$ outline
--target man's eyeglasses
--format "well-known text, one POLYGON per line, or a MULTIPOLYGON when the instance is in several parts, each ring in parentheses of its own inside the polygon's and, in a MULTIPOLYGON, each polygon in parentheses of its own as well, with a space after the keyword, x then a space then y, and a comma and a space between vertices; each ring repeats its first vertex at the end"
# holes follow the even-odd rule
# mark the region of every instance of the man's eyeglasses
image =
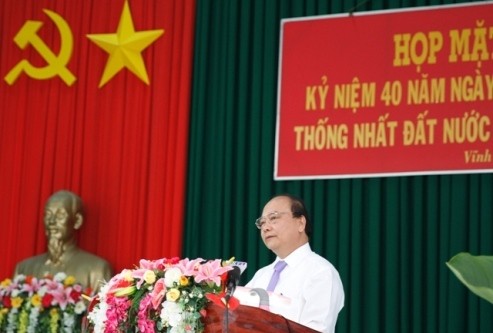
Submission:
POLYGON ((278 219, 284 214, 288 214, 292 212, 281 212, 275 211, 270 213, 265 216, 262 216, 256 219, 255 224, 258 229, 262 229, 262 228, 266 223, 270 225, 275 225, 278 221, 278 219))

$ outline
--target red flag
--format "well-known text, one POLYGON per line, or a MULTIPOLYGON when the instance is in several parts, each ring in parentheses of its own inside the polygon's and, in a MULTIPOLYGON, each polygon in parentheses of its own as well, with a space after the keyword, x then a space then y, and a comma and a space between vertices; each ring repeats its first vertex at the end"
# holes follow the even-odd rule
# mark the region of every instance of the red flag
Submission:
POLYGON ((3 237, 4 262, 0 269, 0 276, 10 276, 18 260, 46 251, 42 218, 44 202, 54 192, 62 188, 71 190, 82 196, 86 214, 79 238, 79 246, 109 260, 116 271, 134 265, 141 258, 180 256, 181 251, 184 192, 186 166, 195 0, 151 1, 96 0, 80 1, 17 0, 2 2, 0 35, 2 47, 0 51, 0 97, 2 101, 0 112, 0 208, 3 214, 0 224, 3 237))

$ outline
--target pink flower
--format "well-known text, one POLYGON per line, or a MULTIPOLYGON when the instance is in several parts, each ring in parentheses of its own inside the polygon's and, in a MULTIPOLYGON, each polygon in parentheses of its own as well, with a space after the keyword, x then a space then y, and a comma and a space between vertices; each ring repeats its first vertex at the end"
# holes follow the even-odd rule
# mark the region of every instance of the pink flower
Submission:
POLYGON ((138 281, 136 284, 138 290, 141 286, 145 281, 144 278, 145 273, 149 270, 145 269, 137 269, 132 272, 132 277, 139 280, 138 281))
POLYGON ((47 292, 53 296, 52 305, 59 305, 62 310, 65 310, 67 305, 69 302, 68 298, 70 294, 67 294, 68 288, 66 291, 63 287, 63 286, 55 282, 52 283, 54 284, 50 283, 49 291, 47 292))
POLYGON ((155 270, 164 270, 167 258, 163 258, 162 259, 156 260, 151 260, 141 259, 139 263, 139 267, 144 269, 155 270))
POLYGON ((210 281, 214 282, 217 286, 221 286, 221 275, 226 272, 232 269, 231 265, 223 267, 220 259, 215 259, 217 260, 209 261, 204 264, 200 265, 199 269, 195 278, 195 282, 199 283, 203 281, 209 282, 210 281))
POLYGON ((151 306, 151 298, 150 294, 147 294, 141 301, 139 305, 139 308, 137 318, 137 325, 139 329, 139 332, 146 333, 155 333, 155 325, 154 321, 150 319, 148 314, 150 306, 151 306))
POLYGON ((142 259, 139 262, 139 268, 141 268, 153 270, 164 270, 168 267, 172 265, 174 265, 181 260, 177 257, 175 257, 168 259, 169 258, 164 258, 156 260, 152 260, 142 259))
POLYGON ((180 261, 177 266, 178 267, 180 268, 184 275, 189 276, 195 276, 197 273, 198 269, 200 265, 204 260, 201 258, 190 260, 187 258, 180 261))
POLYGON ((151 293, 150 292, 151 297, 151 301, 154 311, 158 308, 162 301, 166 293, 167 288, 166 287, 164 280, 164 278, 161 278, 157 280, 151 293))
MULTIPOLYGON (((30 283, 26 283, 23 285, 21 290, 24 291, 28 292, 29 297, 30 297, 39 290, 40 286, 40 285, 37 278, 34 277, 29 281, 30 283)), ((27 278, 26 281, 27 282, 27 278)))
POLYGON ((120 297, 116 297, 109 295, 107 299, 108 309, 106 313, 105 333, 115 333, 119 332, 119 323, 127 321, 128 310, 131 306, 131 300, 124 298, 120 297))

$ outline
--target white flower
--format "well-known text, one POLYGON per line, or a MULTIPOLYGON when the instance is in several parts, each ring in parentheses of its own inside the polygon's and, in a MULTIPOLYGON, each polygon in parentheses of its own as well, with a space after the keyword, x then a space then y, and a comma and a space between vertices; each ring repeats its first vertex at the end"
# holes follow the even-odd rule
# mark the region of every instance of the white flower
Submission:
POLYGON ((7 322, 8 320, 7 331, 8 333, 13 332, 15 332, 17 328, 17 322, 18 310, 15 308, 14 308, 8 313, 8 317, 7 322))
POLYGON ((166 287, 171 288, 169 287, 173 287, 175 283, 178 284, 179 280, 182 275, 182 273, 180 269, 176 267, 172 267, 168 269, 167 269, 164 275, 165 283, 166 287))
POLYGON ((20 283, 24 282, 24 281, 26 278, 27 277, 23 274, 18 274, 18 275, 14 277, 13 281, 15 282, 13 283, 20 283))
POLYGON ((42 285, 38 291, 37 290, 38 295, 42 297, 47 293, 48 289, 49 288, 45 285, 43 285, 43 287, 42 285))
POLYGON ((168 301, 164 301, 162 307, 163 307, 161 311, 160 316, 160 317, 164 324, 165 322, 165 326, 173 326, 171 327, 177 326, 181 323, 182 317, 182 311, 180 307, 177 303, 168 301))
POLYGON ((58 282, 62 282, 67 278, 67 274, 63 272, 59 272, 54 275, 53 279, 58 282))
POLYGON ((98 296, 101 303, 103 303, 105 302, 109 291, 111 287, 111 283, 110 282, 103 284, 103 285, 100 289, 99 293, 96 295, 98 296))
POLYGON ((71 333, 73 330, 74 325, 75 327, 75 319, 74 315, 65 312, 64 311, 62 320, 63 330, 67 333, 71 333))
POLYGON ((121 278, 122 278, 126 281, 132 281, 133 279, 132 274, 132 270, 128 269, 124 269, 118 276, 117 274, 118 280, 121 278))
POLYGON ((39 314, 39 308, 37 307, 32 307, 30 311, 29 318, 29 324, 27 330, 28 333, 34 333, 36 330, 38 322, 39 314))
POLYGON ((76 303, 74 308, 74 312, 79 315, 84 313, 86 309, 86 307, 85 303, 81 300, 76 303))
POLYGON ((144 281, 148 284, 153 284, 156 280, 156 274, 151 270, 147 270, 144 274, 143 279, 144 277, 144 281))
POLYGON ((92 322, 94 323, 94 333, 103 333, 105 330, 105 323, 107 319, 106 314, 106 313, 108 309, 108 305, 106 302, 102 301, 98 304, 98 307, 93 309, 88 315, 88 319, 92 322))

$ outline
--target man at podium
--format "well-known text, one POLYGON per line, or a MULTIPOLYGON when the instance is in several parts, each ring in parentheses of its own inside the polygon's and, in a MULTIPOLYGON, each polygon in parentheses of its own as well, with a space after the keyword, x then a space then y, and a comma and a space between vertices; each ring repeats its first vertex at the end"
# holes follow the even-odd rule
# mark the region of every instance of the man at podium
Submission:
POLYGON ((108 262, 104 259, 83 250, 78 247, 76 243, 76 231, 83 225, 83 217, 82 200, 73 192, 63 190, 55 193, 48 199, 45 208, 44 222, 45 232, 47 239, 47 252, 24 260, 17 264, 14 275, 22 274, 29 275, 41 278, 47 274, 54 275, 59 272, 63 272, 76 278, 77 282, 86 287, 89 287, 96 291, 104 281, 108 281, 112 275, 112 270, 108 262))
POLYGON ((312 226, 304 204, 302 200, 290 195, 280 195, 272 198, 264 207, 262 214, 255 223, 267 248, 275 253, 277 257, 273 263, 258 270, 252 279, 247 283, 246 287, 264 289, 273 295, 278 295, 277 299, 286 299, 286 303, 282 301, 271 303, 270 311, 318 331, 326 333, 334 333, 338 314, 344 305, 344 292, 342 282, 338 272, 332 264, 324 258, 312 251, 308 241, 312 231, 312 226))

